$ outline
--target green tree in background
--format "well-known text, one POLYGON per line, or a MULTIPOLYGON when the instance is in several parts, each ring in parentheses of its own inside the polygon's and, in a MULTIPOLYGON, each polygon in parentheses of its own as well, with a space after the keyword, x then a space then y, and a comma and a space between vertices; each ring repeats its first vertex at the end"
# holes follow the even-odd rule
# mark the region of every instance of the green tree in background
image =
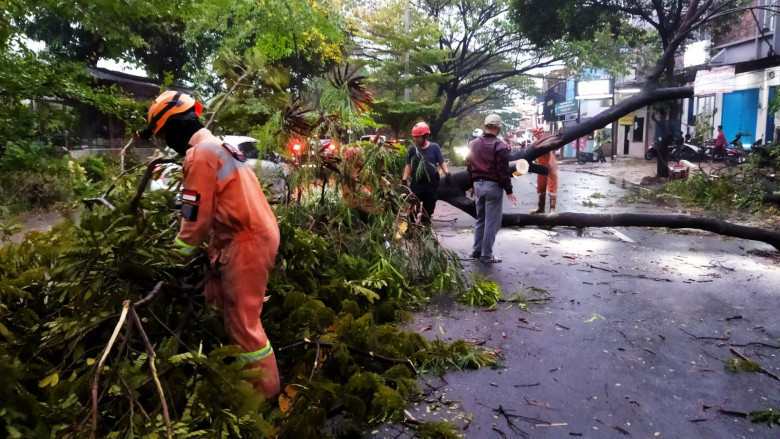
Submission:
MULTIPOLYGON (((392 2, 377 11, 374 18, 363 20, 363 38, 359 55, 376 64, 384 83, 390 82, 394 84, 395 95, 406 87, 412 87, 411 99, 422 105, 439 107, 427 117, 433 135, 436 139, 449 120, 457 120, 480 109, 501 108, 518 96, 533 89, 532 81, 525 75, 555 62, 555 58, 531 42, 507 20, 508 1, 460 0, 451 2, 417 1, 410 3, 409 34, 404 34, 404 2, 392 2), (410 53, 408 69, 405 60, 406 51, 410 53)), ((395 100, 385 111, 406 114, 411 112, 395 100)))

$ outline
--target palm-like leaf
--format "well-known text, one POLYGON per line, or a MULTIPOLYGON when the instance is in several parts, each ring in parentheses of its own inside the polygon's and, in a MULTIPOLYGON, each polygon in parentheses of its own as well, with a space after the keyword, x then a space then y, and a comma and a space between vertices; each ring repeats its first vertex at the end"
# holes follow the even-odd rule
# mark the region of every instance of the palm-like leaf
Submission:
POLYGON ((366 76, 355 76, 359 68, 350 69, 349 62, 344 67, 342 72, 341 66, 335 68, 329 81, 334 88, 340 89, 345 87, 349 94, 349 99, 359 116, 362 111, 367 111, 374 101, 373 94, 370 90, 366 89, 364 82, 367 78, 366 76))
POLYGON ((294 99, 291 103, 286 106, 282 114, 282 122, 281 120, 282 130, 289 135, 296 135, 302 137, 307 137, 310 133, 313 127, 312 123, 308 121, 305 117, 311 110, 303 109, 300 103, 300 97, 294 99))

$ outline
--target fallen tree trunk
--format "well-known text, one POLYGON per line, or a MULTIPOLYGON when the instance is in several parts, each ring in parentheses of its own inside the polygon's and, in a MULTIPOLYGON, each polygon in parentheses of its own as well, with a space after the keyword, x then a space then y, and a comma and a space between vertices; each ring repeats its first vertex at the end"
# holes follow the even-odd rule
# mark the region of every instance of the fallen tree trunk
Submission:
MULTIPOLYGON (((553 215, 511 214, 505 213, 502 218, 502 227, 521 226, 565 226, 581 228, 592 227, 662 227, 675 229, 686 228, 703 230, 726 236, 765 242, 780 250, 780 232, 739 225, 716 219, 688 216, 684 215, 640 214, 597 214, 565 213, 553 215)), ((465 193, 469 186, 468 177, 464 171, 453 174, 449 185, 443 178, 439 188, 439 199, 448 203, 462 210, 471 216, 476 218, 476 207, 473 199, 466 197, 465 193)))
POLYGON ((780 251, 780 233, 758 228, 739 225, 716 219, 689 216, 685 215, 641 214, 626 213, 622 214, 601 214, 564 213, 555 215, 504 214, 502 218, 502 226, 525 226, 529 225, 546 226, 568 226, 580 228, 591 227, 662 227, 676 229, 686 228, 703 230, 727 236, 764 242, 770 244, 780 251))

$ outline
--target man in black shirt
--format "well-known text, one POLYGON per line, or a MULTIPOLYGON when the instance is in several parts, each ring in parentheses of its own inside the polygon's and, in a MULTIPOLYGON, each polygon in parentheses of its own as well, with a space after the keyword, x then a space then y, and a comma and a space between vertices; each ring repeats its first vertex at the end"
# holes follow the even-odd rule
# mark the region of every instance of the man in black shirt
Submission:
MULTIPOLYGON (((430 219, 434 212, 437 199, 437 193, 440 179, 438 170, 440 166, 447 179, 451 177, 438 144, 428 141, 426 137, 431 132, 426 122, 419 122, 412 128, 412 135, 415 146, 410 147, 407 153, 406 164, 403 173, 402 184, 406 186, 411 176, 410 189, 412 193, 422 205, 422 212, 421 223, 430 225, 430 219)), ((416 220, 412 216, 412 221, 416 220)))

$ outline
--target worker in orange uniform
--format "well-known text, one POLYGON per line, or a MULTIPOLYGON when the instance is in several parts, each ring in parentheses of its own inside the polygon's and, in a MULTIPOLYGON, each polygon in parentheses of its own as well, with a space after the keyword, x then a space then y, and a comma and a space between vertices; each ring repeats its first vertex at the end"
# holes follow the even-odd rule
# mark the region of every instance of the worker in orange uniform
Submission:
POLYGON ((244 349, 238 359, 251 367, 264 369, 262 376, 253 380, 253 386, 268 399, 280 392, 279 377, 274 352, 261 324, 260 317, 268 279, 279 245, 280 236, 276 218, 265 197, 257 178, 241 152, 232 146, 222 142, 199 122, 202 106, 189 95, 175 91, 166 91, 155 100, 148 112, 149 127, 144 133, 165 139, 168 146, 184 157, 181 202, 182 224, 175 241, 179 253, 189 256, 207 242, 207 250, 214 275, 205 288, 206 300, 223 310, 225 329, 230 338, 244 349))
MULTIPOLYGON (((558 179, 558 167, 555 152, 552 151, 542 156, 537 158, 537 164, 548 168, 549 171, 548 175, 537 174, 537 184, 538 204, 537 208, 530 211, 530 214, 545 213, 545 204, 547 192, 549 193, 550 203, 550 214, 555 214, 557 197, 558 179)), ((544 139, 546 135, 543 127, 537 127, 532 132, 537 141, 544 139)))

